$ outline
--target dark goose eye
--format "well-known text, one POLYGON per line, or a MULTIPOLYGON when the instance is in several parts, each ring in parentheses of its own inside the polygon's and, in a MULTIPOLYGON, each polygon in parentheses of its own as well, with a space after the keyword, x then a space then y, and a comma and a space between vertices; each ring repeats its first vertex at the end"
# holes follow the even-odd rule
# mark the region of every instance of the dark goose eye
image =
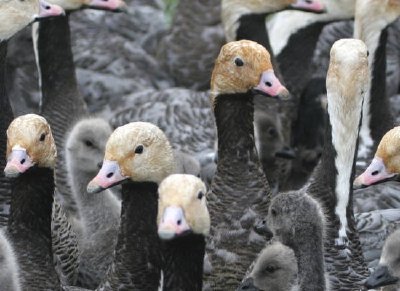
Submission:
POLYGON ((44 133, 42 133, 39 140, 42 142, 45 140, 46 134, 44 133))
POLYGON ((197 196, 197 197, 200 201, 204 196, 204 193, 201 191, 200 191, 197 196))
POLYGON ((234 62, 235 62, 236 66, 240 67, 244 65, 244 63, 242 59, 240 58, 236 58, 234 62))
POLYGON ((140 154, 143 153, 144 148, 143 145, 140 145, 135 148, 135 152, 136 154, 140 154))
POLYGON ((89 140, 85 140, 84 142, 86 146, 91 147, 93 146, 93 143, 89 140))

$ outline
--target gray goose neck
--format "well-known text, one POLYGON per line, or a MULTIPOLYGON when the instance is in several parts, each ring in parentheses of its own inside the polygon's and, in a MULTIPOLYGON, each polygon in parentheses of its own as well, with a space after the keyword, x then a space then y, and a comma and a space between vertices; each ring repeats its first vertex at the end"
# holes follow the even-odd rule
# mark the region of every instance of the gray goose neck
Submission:
POLYGON ((52 206, 54 199, 54 170, 47 168, 40 168, 35 166, 12 181, 12 197, 9 223, 8 228, 9 237, 13 241, 15 252, 17 255, 21 273, 21 284, 24 290, 57 290, 61 287, 57 274, 55 270, 53 261, 51 228, 52 214, 52 206))
POLYGON ((162 262, 160 240, 157 233, 157 226, 156 222, 158 207, 158 184, 151 182, 136 183, 129 180, 122 185, 122 197, 121 222, 115 254, 114 262, 106 279, 114 291, 124 279, 128 279, 130 287, 136 290, 157 290, 160 280, 162 262))
POLYGON ((7 140, 6 131, 9 125, 13 119, 13 114, 9 99, 7 94, 6 85, 6 65, 7 45, 7 41, 2 41, 0 44, 0 227, 5 226, 9 215, 9 210, 11 198, 11 189, 10 180, 4 176, 3 171, 6 165, 6 150, 7 140))
POLYGON ((216 97, 215 114, 218 136, 218 160, 216 176, 213 184, 217 186, 222 183, 229 185, 233 191, 225 194, 233 197, 238 204, 241 199, 244 205, 252 204, 255 197, 251 197, 250 193, 244 197, 241 192, 249 189, 250 184, 260 187, 265 191, 265 195, 270 195, 270 191, 268 183, 259 163, 254 141, 254 127, 253 122, 254 110, 251 92, 243 94, 221 95, 216 97))
POLYGON ((260 165, 254 143, 253 110, 252 93, 248 92, 243 94, 220 95, 216 97, 216 102, 214 110, 218 134, 218 159, 217 170, 212 183, 209 198, 209 209, 212 220, 211 233, 212 243, 208 243, 210 257, 213 270, 207 277, 208 282, 214 290, 234 290, 245 275, 247 269, 256 256, 265 245, 265 239, 255 234, 253 230, 253 226, 257 217, 266 217, 270 200, 270 190, 265 176, 260 165), (246 244, 246 248, 241 247, 246 244))
POLYGON ((171 240, 162 242, 164 263, 163 274, 164 279, 163 288, 164 291, 185 290, 202 291, 203 270, 203 266, 205 250, 205 238, 203 235, 195 234, 190 234, 185 236, 171 240))
POLYGON ((41 113, 50 123, 57 147, 59 151, 56 168, 57 190, 63 195, 65 199, 69 199, 68 203, 73 205, 73 201, 68 196, 71 191, 68 185, 67 176, 65 165, 65 159, 64 144, 65 134, 77 119, 87 114, 86 106, 78 90, 70 38, 69 15, 65 17, 60 17, 50 20, 44 20, 39 23, 38 34, 36 42, 38 58, 38 66, 42 93, 41 106, 41 113))

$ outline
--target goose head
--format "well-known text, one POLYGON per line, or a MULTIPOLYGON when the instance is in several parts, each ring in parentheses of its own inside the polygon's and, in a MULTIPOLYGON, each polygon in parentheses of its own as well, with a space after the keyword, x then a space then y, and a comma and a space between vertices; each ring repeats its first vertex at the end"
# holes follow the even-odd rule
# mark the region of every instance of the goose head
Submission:
POLYGON ((353 184, 354 188, 359 188, 366 187, 396 178, 396 177, 400 172, 400 127, 395 127, 386 133, 381 140, 379 144, 373 160, 364 172, 356 178, 353 184))
POLYGON ((126 3, 122 0, 49 0, 50 2, 58 5, 62 7, 66 10, 71 11, 77 10, 85 8, 100 10, 104 10, 108 11, 119 12, 126 11, 127 7, 126 3))
POLYGON ((398 230, 390 235, 386 240, 384 245, 379 263, 377 267, 371 275, 367 279, 365 283, 365 287, 369 289, 376 289, 383 286, 393 285, 397 283, 396 289, 389 289, 392 290, 398 290, 399 286, 400 276, 400 247, 399 249, 400 241, 400 231, 398 230))
POLYGON ((247 40, 241 40, 228 43, 223 46, 217 59, 214 68, 211 79, 211 100, 214 105, 217 100, 218 95, 254 92, 271 97, 279 97, 283 99, 287 99, 289 94, 286 88, 280 82, 274 73, 269 52, 262 46, 255 42, 247 40))
POLYGON ((161 239, 168 240, 191 233, 207 236, 210 229, 210 216, 207 208, 206 199, 206 186, 200 179, 192 175, 182 174, 175 174, 169 176, 163 180, 158 189, 159 194, 158 211, 158 234, 161 239))
POLYGON ((46 18, 51 17, 63 15, 65 14, 64 10, 60 6, 49 3, 43 0, 2 0, 0 3, 0 23, 3 23, 0 27, 0 41, 7 40, 15 34, 26 26, 35 21, 46 18))
POLYGON ((298 272, 297 261, 293 250, 277 241, 274 241, 263 249, 259 255, 249 276, 241 284, 236 291, 291 291, 297 284, 297 274, 298 272))
POLYGON ((291 9, 321 13, 325 11, 324 5, 318 0, 248 0, 244 1, 238 0, 223 0, 221 5, 222 11, 222 21, 225 32, 226 40, 228 41, 232 41, 236 39, 236 34, 240 24, 240 18, 245 15, 259 14, 265 15, 286 9, 291 9))
POLYGON ((73 163, 74 167, 75 168, 86 173, 96 173, 103 159, 105 150, 106 143, 112 132, 112 129, 108 122, 100 118, 90 118, 88 119, 84 119, 78 122, 73 128, 68 136, 66 143, 67 162, 73 163))
POLYGON ((55 144, 50 127, 46 119, 41 116, 34 114, 27 114, 14 119, 7 130, 7 164, 4 170, 6 177, 16 177, 25 172, 34 166, 54 169, 57 153, 55 144))
POLYGON ((153 182, 158 184, 166 177, 173 172, 175 166, 173 154, 171 146, 165 134, 156 126, 150 123, 142 122, 133 122, 117 128, 111 135, 107 141, 103 163, 101 168, 97 175, 88 185, 87 189, 88 193, 96 193, 120 183, 128 179, 134 182, 153 182))

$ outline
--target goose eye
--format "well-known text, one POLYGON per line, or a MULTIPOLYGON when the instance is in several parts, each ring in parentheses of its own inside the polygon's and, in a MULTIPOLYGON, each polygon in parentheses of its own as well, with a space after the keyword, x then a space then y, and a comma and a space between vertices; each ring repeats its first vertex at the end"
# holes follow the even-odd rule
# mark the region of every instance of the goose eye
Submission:
POLYGON ((140 145, 135 148, 135 152, 136 154, 140 154, 143 153, 144 147, 141 145, 140 145))
POLYGON ((236 66, 240 67, 244 65, 244 63, 242 59, 240 58, 236 58, 234 62, 235 62, 236 66))
POLYGON ((85 140, 84 142, 86 146, 91 147, 93 146, 93 143, 89 140, 85 140))
POLYGON ((268 132, 270 136, 274 136, 277 135, 277 130, 276 132, 275 128, 269 128, 268 132))
POLYGON ((276 267, 272 266, 267 266, 264 270, 266 271, 264 272, 271 273, 272 273, 276 271, 278 269, 276 267))
POLYGON ((203 198, 204 194, 202 191, 200 191, 197 196, 198 199, 201 200, 203 198))
POLYGON ((276 216, 277 214, 276 210, 272 209, 271 210, 271 214, 272 216, 276 216))
POLYGON ((39 140, 41 141, 41 142, 45 140, 46 134, 44 133, 42 133, 39 140))

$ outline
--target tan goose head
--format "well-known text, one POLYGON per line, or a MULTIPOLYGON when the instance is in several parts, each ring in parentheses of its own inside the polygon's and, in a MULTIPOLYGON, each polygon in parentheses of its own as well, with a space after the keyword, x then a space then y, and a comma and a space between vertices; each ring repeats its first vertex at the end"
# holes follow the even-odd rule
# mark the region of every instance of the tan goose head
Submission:
POLYGON ((379 144, 374 158, 371 163, 363 173, 356 178, 353 184, 355 188, 365 187, 373 185, 387 180, 396 177, 400 172, 400 127, 395 127, 386 133, 383 137, 379 144))
POLYGON ((27 114, 14 119, 7 130, 7 164, 4 170, 6 176, 11 177, 16 177, 25 172, 29 169, 34 166, 51 168, 53 169, 55 165, 57 154, 56 148, 50 127, 45 118, 35 114, 27 114))
POLYGON ((166 240, 172 239, 190 233, 199 234, 207 236, 210 229, 210 216, 207 208, 206 197, 206 188, 204 183, 198 178, 192 175, 179 174, 175 174, 169 176, 163 180, 159 187, 158 220, 158 233, 160 238, 166 240))
POLYGON ((222 0, 222 20, 227 42, 236 40, 236 34, 239 27, 239 21, 242 16, 253 14, 266 14, 275 12, 286 9, 291 9, 314 12, 319 13, 324 12, 325 9, 323 4, 318 0, 247 0, 245 1, 241 0, 222 0))
POLYGON ((211 100, 214 105, 218 95, 241 93, 246 93, 253 90, 261 94, 272 97, 280 97, 285 100, 288 96, 288 90, 283 86, 275 75, 272 65, 269 52, 262 46, 255 42, 246 40, 241 40, 228 43, 223 46, 217 59, 214 68, 211 79, 211 100))
POLYGON ((113 186, 127 179, 136 182, 152 182, 159 183, 166 177, 174 171, 175 163, 171 146, 165 134, 156 126, 150 123, 142 122, 133 122, 117 128, 111 135, 108 140, 106 145, 105 154, 102 167, 96 177, 88 184, 87 191, 90 193, 96 193, 113 186))
POLYGON ((56 16, 64 15, 65 13, 61 7, 57 5, 50 4, 43 0, 0 0, 0 23, 3 23, 0 27, 0 41, 9 39, 11 37, 26 26, 34 21, 45 18, 56 16))

